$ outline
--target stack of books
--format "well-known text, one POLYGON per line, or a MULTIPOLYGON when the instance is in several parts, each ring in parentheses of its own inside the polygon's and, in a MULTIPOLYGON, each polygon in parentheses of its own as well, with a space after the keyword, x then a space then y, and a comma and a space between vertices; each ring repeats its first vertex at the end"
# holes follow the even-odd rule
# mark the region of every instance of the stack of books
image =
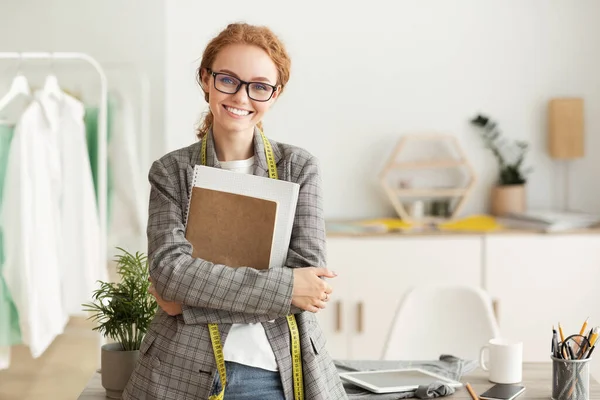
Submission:
POLYGON ((235 172, 206 166, 196 165, 186 219, 186 237, 193 247, 192 257, 232 267, 250 267, 258 269, 265 269, 284 266, 287 259, 299 193, 299 185, 291 182, 235 172))

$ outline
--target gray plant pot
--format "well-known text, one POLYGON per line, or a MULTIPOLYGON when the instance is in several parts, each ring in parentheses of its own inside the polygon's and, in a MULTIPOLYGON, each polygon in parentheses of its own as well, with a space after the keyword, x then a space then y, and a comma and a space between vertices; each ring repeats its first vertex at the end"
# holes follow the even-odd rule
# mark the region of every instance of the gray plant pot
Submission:
POLYGON ((113 399, 121 399, 122 393, 127 384, 132 373, 136 365, 139 354, 139 350, 127 351, 122 350, 122 346, 118 343, 109 343, 102 346, 101 351, 101 376, 102 386, 105 388, 107 397, 113 399))

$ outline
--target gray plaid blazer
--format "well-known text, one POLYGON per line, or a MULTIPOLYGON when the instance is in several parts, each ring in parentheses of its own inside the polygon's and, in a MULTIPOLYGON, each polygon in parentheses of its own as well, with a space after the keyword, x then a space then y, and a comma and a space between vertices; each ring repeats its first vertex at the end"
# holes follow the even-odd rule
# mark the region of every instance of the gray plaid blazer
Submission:
MULTIPOLYGON (((326 341, 313 313, 303 311, 291 305, 293 274, 291 267, 326 266, 326 243, 322 202, 321 181, 317 159, 304 149, 271 141, 280 179, 300 183, 300 191, 286 267, 260 271, 250 268, 231 268, 192 257, 192 246, 185 238, 185 218, 192 181, 194 165, 200 164, 201 142, 172 152, 153 163, 149 173, 151 188, 147 233, 150 271, 158 293, 166 300, 182 302, 183 315, 172 317, 159 309, 142 343, 138 362, 123 395, 123 399, 207 399, 217 372, 207 323, 217 323, 224 342, 232 323, 262 323, 275 354, 286 398, 293 399, 292 360, 290 350, 290 336, 286 317, 290 312, 296 314, 301 341, 305 395, 306 400, 347 399, 346 395, 333 362, 325 347, 326 341)), ((268 167, 260 134, 255 130, 254 139, 255 161, 253 174, 268 177, 268 167)), ((219 168, 211 131, 207 136, 207 165, 219 168)))

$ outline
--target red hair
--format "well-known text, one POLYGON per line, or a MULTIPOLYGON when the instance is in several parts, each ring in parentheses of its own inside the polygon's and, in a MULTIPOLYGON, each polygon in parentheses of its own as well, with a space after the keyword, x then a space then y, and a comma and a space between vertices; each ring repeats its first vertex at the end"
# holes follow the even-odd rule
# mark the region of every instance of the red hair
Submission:
MULTIPOLYGON (((285 49, 283 44, 269 28, 262 26, 256 26, 243 23, 234 23, 229 25, 214 38, 209 42, 203 53, 201 62, 197 72, 198 81, 201 86, 202 78, 201 71, 211 68, 218 54, 224 47, 234 44, 244 44, 257 46, 265 51, 275 64, 278 72, 277 85, 280 86, 279 92, 282 92, 289 79, 291 66, 291 61, 285 49)), ((210 110, 205 116, 197 132, 197 136, 201 138, 206 134, 212 125, 213 121, 213 116, 210 110)), ((209 98, 207 90, 205 93, 205 99, 208 103, 209 98)), ((262 120, 256 125, 262 130, 262 120)))

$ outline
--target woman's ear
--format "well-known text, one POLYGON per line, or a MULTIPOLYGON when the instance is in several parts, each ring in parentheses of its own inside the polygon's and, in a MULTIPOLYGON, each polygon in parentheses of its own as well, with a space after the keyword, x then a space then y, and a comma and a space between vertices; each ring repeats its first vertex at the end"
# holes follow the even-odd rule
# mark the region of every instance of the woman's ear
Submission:
POLYGON ((201 76, 201 85, 202 89, 205 93, 209 93, 208 92, 210 77, 211 76, 208 72, 206 68, 202 68, 200 72, 201 76))
POLYGON ((276 100, 280 93, 282 89, 281 85, 279 85, 276 90, 273 94, 271 99, 274 100, 276 100))

